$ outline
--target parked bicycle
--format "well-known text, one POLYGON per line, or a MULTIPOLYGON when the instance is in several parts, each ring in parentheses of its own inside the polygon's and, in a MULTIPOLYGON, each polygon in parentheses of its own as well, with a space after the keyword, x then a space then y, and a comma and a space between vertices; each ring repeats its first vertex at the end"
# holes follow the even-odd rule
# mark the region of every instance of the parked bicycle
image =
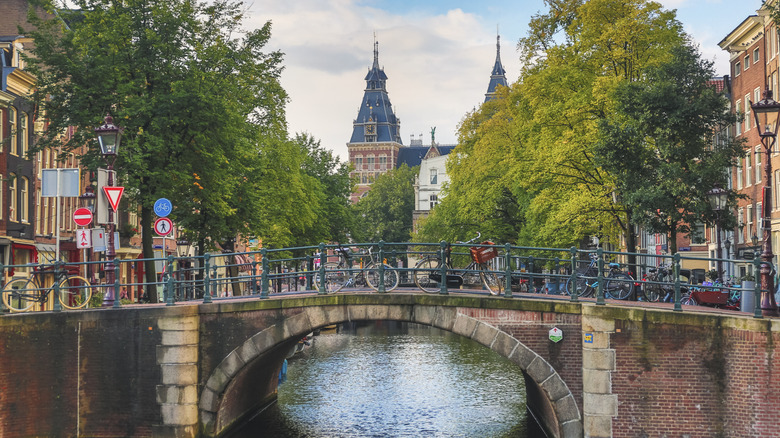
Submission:
MULTIPOLYGON (((465 268, 453 268, 452 259, 452 246, 448 243, 445 249, 446 272, 446 279, 448 287, 459 287, 464 284, 472 285, 481 283, 490 294, 496 295, 503 291, 503 277, 491 271, 487 263, 498 255, 497 248, 490 246, 476 246, 470 247, 471 262, 465 268)), ((422 290, 429 293, 436 293, 440 291, 442 278, 440 254, 433 254, 425 257, 414 266, 414 282, 422 290)), ((459 244, 470 244, 476 241, 482 236, 478 232, 476 237, 466 242, 455 242, 459 244)), ((485 241, 481 245, 493 245, 493 242, 485 241)))
MULTIPOLYGON (((605 297, 613 299, 624 300, 628 299, 634 291, 634 280, 632 276, 622 271, 619 263, 610 262, 608 266, 608 271, 604 277, 605 278, 604 289, 605 297)), ((586 297, 593 296, 598 286, 598 255, 594 253, 589 254, 590 261, 588 266, 577 270, 574 284, 571 278, 567 279, 566 284, 566 291, 570 296, 576 289, 577 296, 586 297)))
POLYGON ((54 265, 37 265, 29 264, 33 267, 32 274, 27 278, 19 278, 9 281, 2 290, 2 302, 13 312, 24 312, 29 310, 37 303, 43 309, 48 301, 50 295, 55 289, 54 284, 58 285, 57 299, 64 308, 72 310, 86 307, 93 295, 93 287, 86 279, 66 269, 54 270, 54 265), (52 274, 56 277, 51 287, 44 286, 44 277, 52 274))
MULTIPOLYGON (((376 291, 380 283, 379 261, 370 246, 368 250, 368 260, 364 261, 361 256, 357 262, 357 267, 354 266, 352 251, 349 247, 343 247, 337 244, 336 253, 339 257, 339 262, 325 262, 325 289, 327 293, 334 293, 346 288, 355 288, 363 286, 363 282, 376 291)), ((384 268, 384 287, 387 292, 394 290, 398 285, 400 280, 398 271, 382 261, 384 268)), ((319 287, 320 283, 319 269, 314 276, 315 287, 319 287)))
POLYGON ((649 268, 647 273, 643 280, 643 285, 642 289, 646 300, 652 302, 664 301, 665 302, 670 301, 674 294, 674 288, 672 283, 674 282, 673 273, 671 265, 662 265, 655 268, 649 268))

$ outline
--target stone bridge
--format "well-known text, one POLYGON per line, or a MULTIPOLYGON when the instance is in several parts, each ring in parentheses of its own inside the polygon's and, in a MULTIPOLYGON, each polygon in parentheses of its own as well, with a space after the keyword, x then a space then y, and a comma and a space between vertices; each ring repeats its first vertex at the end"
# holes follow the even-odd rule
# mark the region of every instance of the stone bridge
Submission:
POLYGON ((594 302, 400 293, 304 296, 262 300, 250 299, 217 301, 211 304, 138 306, 67 312, 0 316, 0 437, 55 436, 218 436, 275 398, 278 372, 289 351, 304 336, 318 328, 346 321, 379 320, 406 321, 438 327, 468 337, 512 361, 524 373, 529 408, 552 437, 659 437, 778 436, 775 414, 780 406, 780 379, 774 375, 780 322, 739 313, 675 312, 669 307, 640 308, 621 303, 597 306, 594 302), (564 332, 561 342, 551 342, 548 331, 555 326, 564 332))

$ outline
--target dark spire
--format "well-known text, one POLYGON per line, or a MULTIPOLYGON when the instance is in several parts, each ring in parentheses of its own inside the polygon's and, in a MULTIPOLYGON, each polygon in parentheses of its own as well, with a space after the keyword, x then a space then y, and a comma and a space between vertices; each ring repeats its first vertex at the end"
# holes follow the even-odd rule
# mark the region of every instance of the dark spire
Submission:
POLYGON ((379 52, 378 48, 379 44, 374 34, 373 63, 365 78, 366 84, 363 98, 360 104, 357 118, 353 122, 353 132, 349 143, 376 142, 394 142, 402 144, 400 136, 400 120, 395 116, 386 87, 387 77, 383 69, 379 67, 378 56, 379 52))
POLYGON ((487 92, 485 96, 485 102, 492 100, 495 96, 497 85, 508 86, 505 74, 505 70, 502 65, 500 57, 500 35, 497 35, 497 51, 495 63, 492 72, 487 92))

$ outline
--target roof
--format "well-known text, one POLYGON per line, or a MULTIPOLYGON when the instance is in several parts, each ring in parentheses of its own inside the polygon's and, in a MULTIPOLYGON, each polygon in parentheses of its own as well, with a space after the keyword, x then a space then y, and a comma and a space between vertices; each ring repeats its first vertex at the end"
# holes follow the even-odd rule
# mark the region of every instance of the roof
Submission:
POLYGON ((371 142, 395 142, 402 145, 400 134, 400 121, 394 113, 386 87, 387 76, 379 66, 378 57, 378 42, 374 41, 374 57, 373 64, 365 77, 366 85, 363 98, 360 105, 357 118, 353 121, 353 131, 349 143, 357 143, 366 142, 368 137, 367 127, 371 126, 375 131, 372 135, 371 142))
POLYGON ((497 52, 495 61, 487 91, 485 95, 485 102, 493 99, 498 85, 506 87, 508 86, 505 74, 506 72, 502 65, 500 58, 500 35, 497 35, 497 52))
MULTIPOLYGON (((430 146, 411 146, 407 147, 399 148, 396 168, 402 165, 405 164, 411 167, 419 166, 430 148, 430 146)), ((436 145, 441 155, 448 155, 457 145, 440 145, 436 145)))

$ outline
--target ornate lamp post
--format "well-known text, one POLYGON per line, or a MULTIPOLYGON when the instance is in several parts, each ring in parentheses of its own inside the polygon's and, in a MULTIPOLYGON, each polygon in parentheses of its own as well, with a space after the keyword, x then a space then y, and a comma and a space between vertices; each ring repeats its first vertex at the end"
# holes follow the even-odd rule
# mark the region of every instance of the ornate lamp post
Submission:
POLYGON ((716 214, 716 222, 715 226, 716 236, 716 256, 717 260, 716 263, 718 280, 722 285, 723 281, 723 275, 722 264, 720 224, 721 218, 721 212, 725 209, 728 198, 728 191, 725 190, 716 185, 716 187, 707 193, 712 207, 716 214))
MULTIPOLYGON (((110 115, 106 115, 104 124, 94 129, 98 139, 103 157, 107 164, 108 176, 107 187, 114 187, 114 175, 113 168, 117 153, 121 140, 121 133, 122 129, 113 123, 113 119, 110 115)), ((107 262, 104 267, 106 272, 107 292, 104 296, 103 306, 106 307, 114 305, 116 296, 115 285, 115 267, 114 262, 116 255, 114 237, 115 229, 113 208, 109 208, 106 229, 107 236, 106 255, 107 262)))
POLYGON ((776 141, 778 126, 778 116, 780 116, 780 104, 774 100, 772 91, 767 86, 764 92, 764 97, 761 101, 751 104, 751 108, 754 113, 756 124, 764 151, 764 183, 762 197, 762 212, 763 250, 761 256, 763 262, 760 270, 761 276, 761 307, 763 315, 772 316, 778 316, 778 309, 774 299, 774 280, 772 276, 772 265, 774 256, 772 250, 771 224, 772 200, 772 173, 771 152, 776 141))
MULTIPOLYGON (((94 189, 91 184, 85 187, 85 191, 79 198, 82 207, 89 209, 93 213, 95 213, 95 206, 96 196, 94 192, 94 189)), ((94 283, 92 264, 86 264, 86 277, 93 285, 94 283)), ((85 261, 90 262, 92 257, 92 249, 84 249, 84 257, 85 261)))

